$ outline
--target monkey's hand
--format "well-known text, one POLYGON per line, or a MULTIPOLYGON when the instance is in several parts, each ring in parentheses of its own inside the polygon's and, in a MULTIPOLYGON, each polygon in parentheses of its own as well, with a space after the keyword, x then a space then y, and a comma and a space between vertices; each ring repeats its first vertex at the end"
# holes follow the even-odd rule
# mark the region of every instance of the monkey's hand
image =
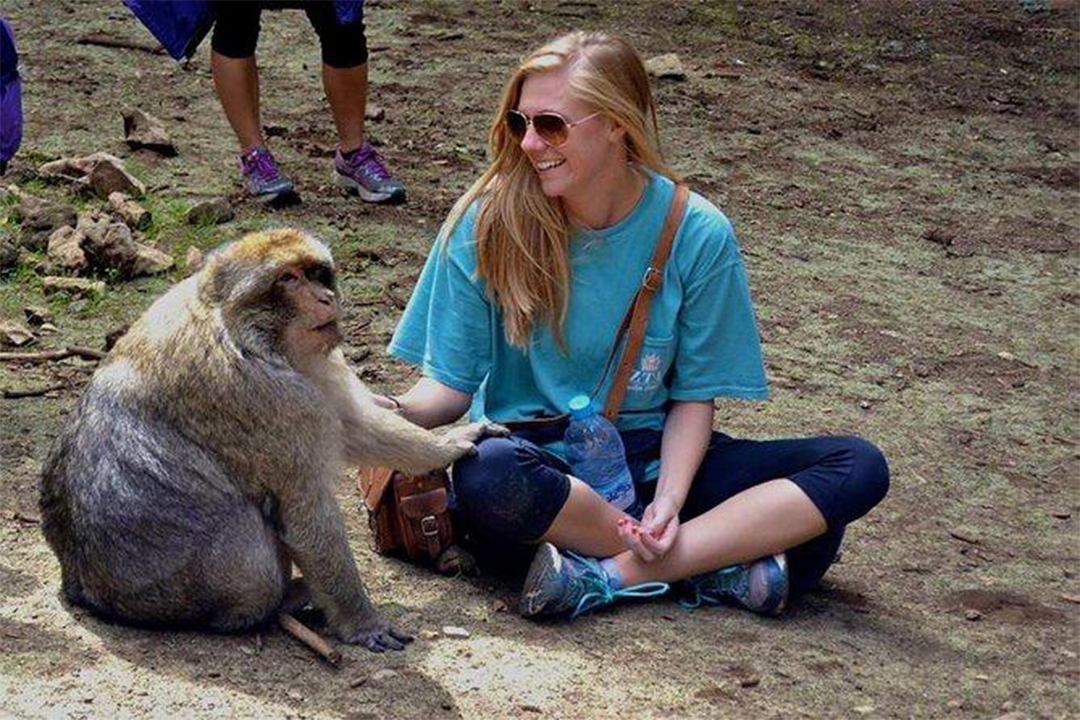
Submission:
POLYGON ((495 423, 484 421, 469 424, 451 429, 441 436, 441 440, 447 448, 451 449, 453 456, 452 461, 461 457, 475 455, 477 451, 475 445, 478 440, 485 436, 500 437, 508 436, 511 432, 508 428, 495 423))
POLYGON ((350 628, 336 631, 338 636, 343 642, 361 645, 373 652, 379 653, 389 650, 403 650, 405 645, 413 641, 413 637, 394 628, 388 623, 376 616, 369 621, 357 623, 350 628))

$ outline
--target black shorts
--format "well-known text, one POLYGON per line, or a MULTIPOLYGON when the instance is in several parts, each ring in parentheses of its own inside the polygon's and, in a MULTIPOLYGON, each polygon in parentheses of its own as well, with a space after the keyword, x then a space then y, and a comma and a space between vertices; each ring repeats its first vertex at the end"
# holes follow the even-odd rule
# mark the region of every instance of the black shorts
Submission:
POLYGON ((223 56, 236 59, 254 56, 260 30, 261 11, 265 9, 302 8, 307 15, 320 40, 323 64, 336 68, 351 68, 366 63, 368 56, 365 29, 362 15, 353 22, 345 25, 338 22, 333 1, 313 2, 264 1, 260 2, 215 2, 217 16, 211 41, 212 49, 223 56))

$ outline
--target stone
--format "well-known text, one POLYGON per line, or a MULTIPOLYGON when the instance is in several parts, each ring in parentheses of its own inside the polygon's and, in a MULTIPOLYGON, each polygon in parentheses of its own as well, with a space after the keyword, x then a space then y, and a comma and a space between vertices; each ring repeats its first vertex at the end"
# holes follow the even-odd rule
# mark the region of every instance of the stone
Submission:
POLYGON ((13 322, 0 321, 0 341, 5 345, 19 347, 33 342, 36 338, 32 332, 23 326, 13 322))
POLYGON ((71 207, 59 204, 27 194, 12 185, 11 194, 19 201, 14 213, 25 229, 43 231, 47 233, 63 225, 74 225, 76 220, 76 211, 71 207))
POLYGON ((112 192, 121 192, 136 196, 143 196, 146 192, 145 184, 126 171, 122 162, 117 158, 110 156, 101 159, 94 165, 88 176, 89 183, 97 195, 106 199, 112 192))
POLYGON ((648 73, 658 78, 678 80, 685 80, 687 76, 679 57, 676 53, 667 53, 667 54, 656 56, 645 61, 645 68, 648 73))
POLYGON ((85 236, 82 231, 69 226, 65 226, 58 229, 49 236, 47 252, 50 270, 61 269, 79 273, 85 270, 89 263, 82 246, 85 236))
MULTIPOLYGON (((103 295, 107 285, 102 281, 95 281, 79 278, 47 276, 42 279, 42 288, 46 295, 58 292, 66 292, 78 297, 82 297, 90 295, 103 295)), ((69 305, 69 310, 73 309, 69 305)))
POLYGON ((387 669, 382 669, 375 672, 370 676, 370 680, 376 682, 384 681, 398 676, 398 672, 394 670, 386 668, 387 669))
POLYGON ((50 310, 46 308, 38 306, 25 306, 23 310, 28 324, 33 327, 39 327, 53 321, 53 316, 50 310))
POLYGON ((64 158, 44 164, 38 168, 39 175, 48 179, 65 180, 85 184, 101 197, 106 198, 113 192, 121 192, 138 197, 144 195, 146 190, 145 185, 125 170, 122 160, 108 153, 99 152, 80 158, 64 158))
POLYGON ((193 246, 188 248, 185 258, 185 266, 184 264, 185 273, 189 275, 198 271, 202 266, 205 260, 203 253, 199 248, 193 246))
POLYGON ((186 213, 186 222, 193 225, 209 225, 225 223, 233 219, 234 215, 232 207, 228 201, 222 198, 212 199, 194 204, 186 213))
POLYGON ((109 195, 108 199, 110 208, 126 225, 135 230, 144 230, 148 228, 152 221, 151 213, 127 194, 120 192, 114 192, 109 195))
POLYGON ((468 638, 472 635, 467 629, 455 626, 444 626, 442 629, 442 634, 447 637, 452 638, 468 638))
POLYGON ((139 109, 130 107, 122 109, 125 142, 132 148, 144 148, 168 157, 176 156, 177 151, 163 123, 157 118, 139 109))
POLYGON ((385 112, 384 108, 375 104, 369 102, 366 106, 365 111, 365 119, 375 121, 382 121, 385 117, 385 112))
POLYGON ((132 277, 157 274, 173 268, 175 262, 173 257, 157 249, 141 243, 135 243, 136 255, 131 272, 132 277))
POLYGON ((0 274, 17 266, 19 262, 19 252, 13 238, 5 231, 0 237, 0 274))

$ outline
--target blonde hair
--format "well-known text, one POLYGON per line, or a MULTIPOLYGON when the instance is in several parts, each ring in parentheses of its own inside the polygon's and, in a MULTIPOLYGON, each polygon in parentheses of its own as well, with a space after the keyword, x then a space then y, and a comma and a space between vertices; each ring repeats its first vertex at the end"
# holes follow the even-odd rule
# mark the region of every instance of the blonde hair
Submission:
POLYGON ((506 83, 489 131, 488 142, 491 165, 455 204, 439 233, 445 243, 469 207, 478 199, 482 199, 475 225, 479 277, 485 281, 489 298, 501 309, 507 341, 525 350, 534 327, 546 320, 559 346, 564 348, 563 326, 567 314, 570 280, 568 249, 571 226, 561 200, 544 196, 535 170, 504 122, 507 111, 517 107, 526 77, 568 68, 570 94, 624 129, 627 160, 675 180, 675 175, 662 159, 655 106, 641 56, 624 40, 608 33, 576 31, 559 37, 526 56, 506 83))

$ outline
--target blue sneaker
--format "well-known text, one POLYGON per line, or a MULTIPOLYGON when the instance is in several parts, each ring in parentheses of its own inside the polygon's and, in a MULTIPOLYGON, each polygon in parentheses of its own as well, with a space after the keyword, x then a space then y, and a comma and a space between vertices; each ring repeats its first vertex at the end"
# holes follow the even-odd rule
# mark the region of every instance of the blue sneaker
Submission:
POLYGON ((345 155, 339 149, 335 156, 332 177, 334 183, 352 192, 357 192, 362 200, 366 202, 386 204, 398 204, 406 202, 406 192, 404 186, 392 177, 386 167, 382 156, 365 140, 358 150, 345 155))
POLYGON ((240 169, 244 182, 244 187, 247 193, 256 199, 263 202, 272 202, 296 196, 293 182, 281 174, 271 153, 266 148, 258 147, 240 156, 240 169))
POLYGON ((689 579, 682 585, 691 597, 680 601, 684 607, 695 608, 703 604, 716 605, 728 602, 734 602, 753 612, 766 615, 778 615, 783 611, 789 592, 789 583, 786 554, 780 553, 751 563, 736 565, 702 574, 689 579))
POLYGON ((551 543, 543 543, 539 547, 529 570, 523 589, 519 608, 521 616, 528 617, 540 615, 549 616, 569 613, 570 619, 611 604, 617 599, 627 597, 642 598, 661 595, 669 591, 669 585, 661 582, 649 582, 626 588, 611 590, 607 575, 597 560, 583 557, 571 552, 560 553, 551 543))

